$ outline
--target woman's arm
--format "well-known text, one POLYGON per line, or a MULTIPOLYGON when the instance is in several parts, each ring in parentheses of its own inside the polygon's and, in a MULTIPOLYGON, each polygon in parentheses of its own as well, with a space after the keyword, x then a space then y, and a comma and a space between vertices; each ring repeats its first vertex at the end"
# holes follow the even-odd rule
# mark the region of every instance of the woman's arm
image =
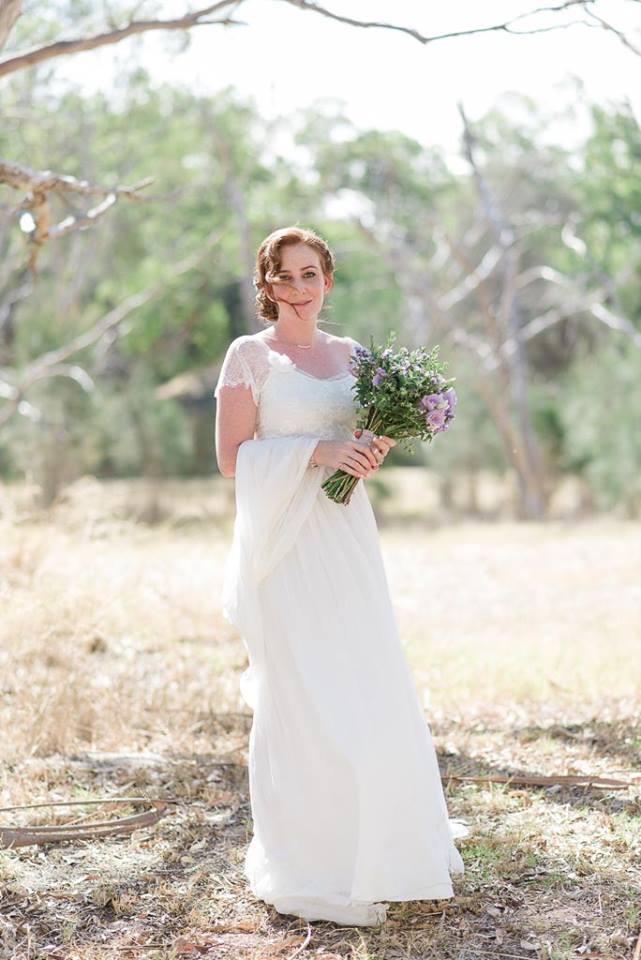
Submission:
POLYGON ((258 406, 261 388, 268 371, 267 351, 249 335, 240 335, 229 344, 221 366, 214 394, 217 400, 215 424, 215 439, 216 457, 220 474, 227 478, 234 477, 236 472, 236 460, 239 446, 246 440, 254 439, 256 428, 258 406))
POLYGON ((216 457, 220 473, 223 477, 232 478, 235 474, 237 452, 241 443, 255 436, 257 409, 250 387, 242 385, 222 386, 218 390, 215 426, 215 437, 216 457))

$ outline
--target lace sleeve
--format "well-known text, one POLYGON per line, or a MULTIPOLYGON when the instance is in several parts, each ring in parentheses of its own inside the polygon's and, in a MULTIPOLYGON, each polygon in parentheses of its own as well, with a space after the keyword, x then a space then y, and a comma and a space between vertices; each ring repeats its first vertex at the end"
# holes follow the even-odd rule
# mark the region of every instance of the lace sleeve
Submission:
POLYGON ((231 342, 225 355, 213 396, 217 398, 222 387, 243 385, 251 389, 254 404, 258 405, 261 388, 265 378, 266 370, 266 358, 264 348, 249 335, 241 335, 231 342))

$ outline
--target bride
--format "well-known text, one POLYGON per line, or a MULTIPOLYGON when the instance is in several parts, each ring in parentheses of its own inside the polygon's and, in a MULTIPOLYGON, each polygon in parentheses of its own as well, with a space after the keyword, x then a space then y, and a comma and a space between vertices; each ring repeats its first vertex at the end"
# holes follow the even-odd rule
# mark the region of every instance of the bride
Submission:
POLYGON ((381 553, 376 523, 364 480, 379 468, 395 441, 386 436, 355 435, 356 403, 349 363, 358 341, 325 333, 316 326, 324 299, 333 286, 334 258, 325 241, 312 231, 290 226, 271 233, 258 248, 255 273, 256 303, 266 329, 234 338, 227 350, 216 387, 216 456, 222 476, 235 479, 236 511, 233 540, 226 564, 222 600, 223 613, 243 638, 250 664, 240 678, 241 695, 253 712, 249 743, 249 780, 253 833, 245 855, 244 870, 252 893, 283 914, 347 925, 370 926, 384 922, 389 901, 453 898, 451 875, 465 872, 454 838, 468 835, 465 825, 449 819, 432 738, 397 630, 381 553), (338 467, 360 479, 347 506, 330 501, 320 485, 338 467))

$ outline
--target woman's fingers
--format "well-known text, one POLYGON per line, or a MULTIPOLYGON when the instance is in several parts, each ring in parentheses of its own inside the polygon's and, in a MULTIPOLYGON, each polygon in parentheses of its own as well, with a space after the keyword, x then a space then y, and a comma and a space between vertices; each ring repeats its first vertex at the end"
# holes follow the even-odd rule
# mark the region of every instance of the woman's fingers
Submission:
POLYGON ((377 436, 373 442, 374 445, 379 448, 384 455, 387 455, 392 446, 396 445, 396 441, 392 438, 381 435, 382 436, 377 436))
POLYGON ((369 467, 373 470, 377 470, 383 462, 392 447, 396 445, 396 440, 392 437, 378 436, 370 430, 364 430, 358 426, 354 431, 354 435, 358 440, 358 451, 364 453, 369 462, 369 467))
POLYGON ((360 471, 359 475, 367 475, 374 467, 364 447, 355 443, 353 447, 351 443, 342 455, 343 462, 350 463, 356 470, 360 471))
POLYGON ((365 431, 361 428, 355 428, 354 435, 358 438, 366 437, 368 445, 371 448, 379 451, 384 457, 390 449, 398 443, 394 438, 383 435, 378 435, 374 434, 370 431, 365 431))
POLYGON ((352 441, 356 452, 365 458, 368 464, 374 467, 378 466, 379 460, 370 446, 369 443, 365 443, 361 441, 352 441))
MULTIPOLYGON (((366 473, 358 476, 365 475, 372 470, 377 470, 384 460, 389 451, 397 442, 394 438, 383 435, 374 435, 372 431, 355 428, 354 435, 357 439, 353 444, 353 454, 357 459, 351 461, 357 464, 359 469, 365 469, 366 473)), ((346 456, 349 460, 350 453, 346 456)))
POLYGON ((361 477, 365 477, 369 471, 368 468, 366 468, 357 460, 349 455, 345 455, 341 461, 341 469, 355 476, 361 477))
POLYGON ((336 457, 335 466, 347 473, 358 478, 365 477, 371 469, 370 461, 362 453, 363 448, 362 445, 349 441, 336 444, 336 457))

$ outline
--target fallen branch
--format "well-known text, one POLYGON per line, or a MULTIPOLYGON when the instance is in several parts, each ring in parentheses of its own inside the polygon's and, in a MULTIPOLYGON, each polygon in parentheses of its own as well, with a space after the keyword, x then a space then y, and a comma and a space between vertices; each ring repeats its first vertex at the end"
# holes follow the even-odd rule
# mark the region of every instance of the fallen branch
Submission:
POLYGON ((46 806, 64 806, 124 803, 137 805, 151 804, 154 810, 114 820, 98 821, 88 826, 82 823, 48 826, 36 826, 17 828, 0 826, 0 848, 12 848, 70 840, 93 839, 102 837, 129 834, 134 830, 154 824, 165 815, 169 803, 178 802, 171 800, 155 800, 143 797, 117 797, 92 800, 45 802, 1 808, 0 812, 28 809, 46 806))
POLYGON ((465 782, 490 783, 494 782, 507 784, 540 786, 545 785, 559 785, 568 786, 581 785, 603 787, 614 789, 624 789, 641 782, 641 775, 632 777, 630 781, 586 775, 554 775, 550 776, 536 775, 506 775, 496 774, 484 776, 464 776, 447 773, 443 775, 442 780, 453 780, 465 782))

